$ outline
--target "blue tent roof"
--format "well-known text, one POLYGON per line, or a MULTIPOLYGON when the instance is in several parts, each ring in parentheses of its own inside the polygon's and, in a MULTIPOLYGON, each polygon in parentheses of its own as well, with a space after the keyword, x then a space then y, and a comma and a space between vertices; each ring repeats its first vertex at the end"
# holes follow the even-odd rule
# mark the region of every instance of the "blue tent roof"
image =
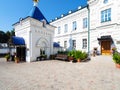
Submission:
POLYGON ((46 20, 47 25, 48 23, 48 21, 47 20, 41 12, 37 6, 34 6, 31 10, 28 15, 29 16, 32 18, 39 20, 39 21, 46 20))
POLYGON ((13 36, 12 39, 12 43, 15 45, 25 45, 25 41, 24 38, 20 37, 13 36))
POLYGON ((54 42, 53 45, 53 47, 60 47, 59 43, 54 42))

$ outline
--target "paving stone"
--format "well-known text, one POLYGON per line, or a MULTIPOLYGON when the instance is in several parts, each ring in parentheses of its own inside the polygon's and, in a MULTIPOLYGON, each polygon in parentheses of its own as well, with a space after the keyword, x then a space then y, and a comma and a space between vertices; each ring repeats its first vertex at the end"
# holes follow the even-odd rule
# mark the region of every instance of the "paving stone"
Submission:
POLYGON ((13 62, 6 62, 4 58, 0 58, 0 90, 120 90, 120 69, 117 69, 115 66, 111 56, 97 56, 95 57, 91 57, 91 61, 78 63, 73 63, 56 60, 52 60, 42 61, 27 63, 21 63, 17 64, 13 62))

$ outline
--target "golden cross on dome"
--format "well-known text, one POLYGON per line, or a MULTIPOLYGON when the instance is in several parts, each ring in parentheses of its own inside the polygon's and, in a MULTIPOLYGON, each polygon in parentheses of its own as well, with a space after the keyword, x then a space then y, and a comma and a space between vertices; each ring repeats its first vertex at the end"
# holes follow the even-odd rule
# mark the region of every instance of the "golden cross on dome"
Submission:
POLYGON ((40 1, 38 0, 32 0, 37 3, 40 1))
POLYGON ((34 4, 34 6, 38 6, 37 5, 39 1, 40 0, 33 0, 34 4))

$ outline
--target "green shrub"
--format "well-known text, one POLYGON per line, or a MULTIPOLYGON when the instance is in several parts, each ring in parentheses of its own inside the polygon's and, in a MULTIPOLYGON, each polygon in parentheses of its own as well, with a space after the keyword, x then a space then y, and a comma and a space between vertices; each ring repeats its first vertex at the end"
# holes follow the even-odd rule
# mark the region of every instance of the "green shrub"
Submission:
POLYGON ((83 59, 87 58, 87 53, 86 52, 82 52, 81 59, 81 60, 85 60, 83 59))
POLYGON ((75 50, 70 51, 68 52, 68 56, 76 57, 75 56, 75 50))
POLYGON ((120 64, 120 54, 116 52, 116 53, 113 54, 113 60, 115 63, 120 64))
POLYGON ((8 60, 10 59, 10 54, 8 54, 4 57, 8 60))
POLYGON ((75 53, 75 58, 77 59, 81 59, 82 55, 82 51, 77 50, 75 53))
POLYGON ((85 52, 83 52, 79 50, 78 49, 75 53, 75 58, 78 59, 85 60, 83 59, 87 58, 87 53, 85 52))

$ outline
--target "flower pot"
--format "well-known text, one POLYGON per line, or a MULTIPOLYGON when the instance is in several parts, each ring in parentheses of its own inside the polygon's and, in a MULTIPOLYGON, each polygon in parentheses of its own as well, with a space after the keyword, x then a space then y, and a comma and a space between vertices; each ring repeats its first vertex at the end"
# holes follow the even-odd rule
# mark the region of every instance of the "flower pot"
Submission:
POLYGON ((68 58, 69 62, 70 61, 74 60, 74 57, 70 56, 68 58))
POLYGON ((6 59, 7 63, 9 60, 10 59, 6 59))
POLYGON ((120 69, 120 64, 116 64, 116 67, 120 69))
POLYGON ((19 61, 20 61, 18 57, 15 58, 15 63, 19 63, 19 61))
POLYGON ((80 62, 82 60, 78 59, 77 58, 77 62, 80 62))
POLYGON ((15 63, 19 63, 19 60, 15 60, 15 63))

